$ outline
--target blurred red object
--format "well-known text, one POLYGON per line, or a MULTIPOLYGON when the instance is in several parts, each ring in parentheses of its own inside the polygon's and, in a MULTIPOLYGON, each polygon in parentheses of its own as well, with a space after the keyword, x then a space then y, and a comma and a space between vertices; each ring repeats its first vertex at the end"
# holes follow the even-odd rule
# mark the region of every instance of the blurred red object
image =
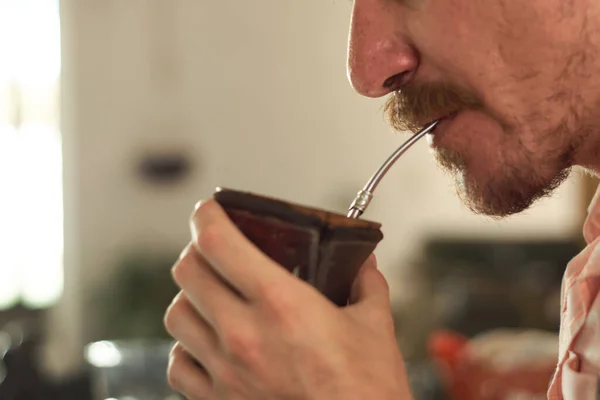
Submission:
POLYGON ((428 346, 430 356, 435 362, 447 390, 453 400, 529 400, 546 399, 546 392, 557 363, 558 351, 558 336, 552 333, 533 330, 495 330, 470 339, 449 330, 439 330, 430 335, 428 346))

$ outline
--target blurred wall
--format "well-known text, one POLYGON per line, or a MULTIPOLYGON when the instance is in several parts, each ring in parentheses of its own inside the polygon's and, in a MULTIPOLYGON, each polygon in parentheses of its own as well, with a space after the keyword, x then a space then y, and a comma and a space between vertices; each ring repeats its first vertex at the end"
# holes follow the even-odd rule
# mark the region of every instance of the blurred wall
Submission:
MULTIPOLYGON (((292 1, 270 0, 251 1, 155 0, 62 0, 64 71, 63 94, 63 121, 65 152, 66 261, 65 297, 54 317, 61 329, 55 332, 59 346, 69 336, 69 344, 83 344, 87 336, 84 325, 93 320, 93 308, 85 302, 86 294, 109 275, 119 251, 140 245, 182 248, 188 239, 187 220, 197 200, 208 197, 218 185, 254 191, 343 212, 363 183, 406 136, 394 133, 385 125, 381 112, 382 100, 366 100, 355 94, 347 82, 345 70, 346 37, 351 6, 350 2, 314 0, 292 1), (136 160, 141 153, 164 149, 187 149, 198 163, 189 180, 170 189, 149 187, 136 179, 136 160)), ((392 280, 394 293, 403 292, 395 277, 429 234, 443 234, 516 237, 563 237, 577 232, 581 212, 577 180, 570 181, 553 200, 545 201, 526 214, 500 223, 472 215, 459 204, 450 180, 437 169, 423 142, 401 160, 378 190, 374 203, 365 218, 382 221, 386 238, 377 251, 381 267, 392 280)), ((60 358, 63 366, 79 358, 75 353, 60 358)))

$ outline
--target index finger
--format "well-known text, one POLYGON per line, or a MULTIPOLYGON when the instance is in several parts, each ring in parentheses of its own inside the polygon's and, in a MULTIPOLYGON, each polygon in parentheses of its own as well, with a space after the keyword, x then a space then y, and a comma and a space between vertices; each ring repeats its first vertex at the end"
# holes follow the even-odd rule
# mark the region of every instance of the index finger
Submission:
POLYGON ((198 204, 191 220, 191 228, 194 246, 219 275, 228 282, 246 298, 250 300, 260 298, 265 288, 275 285, 280 285, 286 281, 290 282, 294 281, 291 274, 268 257, 258 248, 244 236, 231 220, 223 209, 215 200, 211 199, 198 204))

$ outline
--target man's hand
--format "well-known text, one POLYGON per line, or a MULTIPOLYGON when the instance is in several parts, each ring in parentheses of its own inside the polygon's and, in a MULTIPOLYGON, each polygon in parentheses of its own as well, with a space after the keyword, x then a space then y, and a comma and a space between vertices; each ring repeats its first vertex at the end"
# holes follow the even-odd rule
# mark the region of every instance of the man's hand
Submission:
POLYGON ((351 305, 340 309, 311 287, 268 258, 243 236, 215 201, 209 200, 198 206, 191 223, 193 239, 173 268, 173 276, 181 291, 165 314, 165 324, 169 333, 178 341, 171 354, 168 375, 171 386, 190 400, 211 399, 245 399, 249 400, 286 399, 350 400, 355 399, 402 400, 411 398, 401 356, 396 345, 387 284, 372 258, 362 267, 353 289, 351 305))

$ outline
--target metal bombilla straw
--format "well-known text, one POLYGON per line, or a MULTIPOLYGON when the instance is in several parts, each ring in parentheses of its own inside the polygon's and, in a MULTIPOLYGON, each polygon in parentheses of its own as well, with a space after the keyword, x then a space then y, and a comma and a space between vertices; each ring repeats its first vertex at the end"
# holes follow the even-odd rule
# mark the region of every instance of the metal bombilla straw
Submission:
POLYGON ((418 132, 407 141, 394 152, 371 178, 363 188, 359 192, 349 208, 349 212, 347 216, 354 219, 359 218, 365 211, 372 199, 374 191, 385 175, 395 163, 406 151, 427 134, 433 131, 434 129, 440 121, 438 119, 418 132))

